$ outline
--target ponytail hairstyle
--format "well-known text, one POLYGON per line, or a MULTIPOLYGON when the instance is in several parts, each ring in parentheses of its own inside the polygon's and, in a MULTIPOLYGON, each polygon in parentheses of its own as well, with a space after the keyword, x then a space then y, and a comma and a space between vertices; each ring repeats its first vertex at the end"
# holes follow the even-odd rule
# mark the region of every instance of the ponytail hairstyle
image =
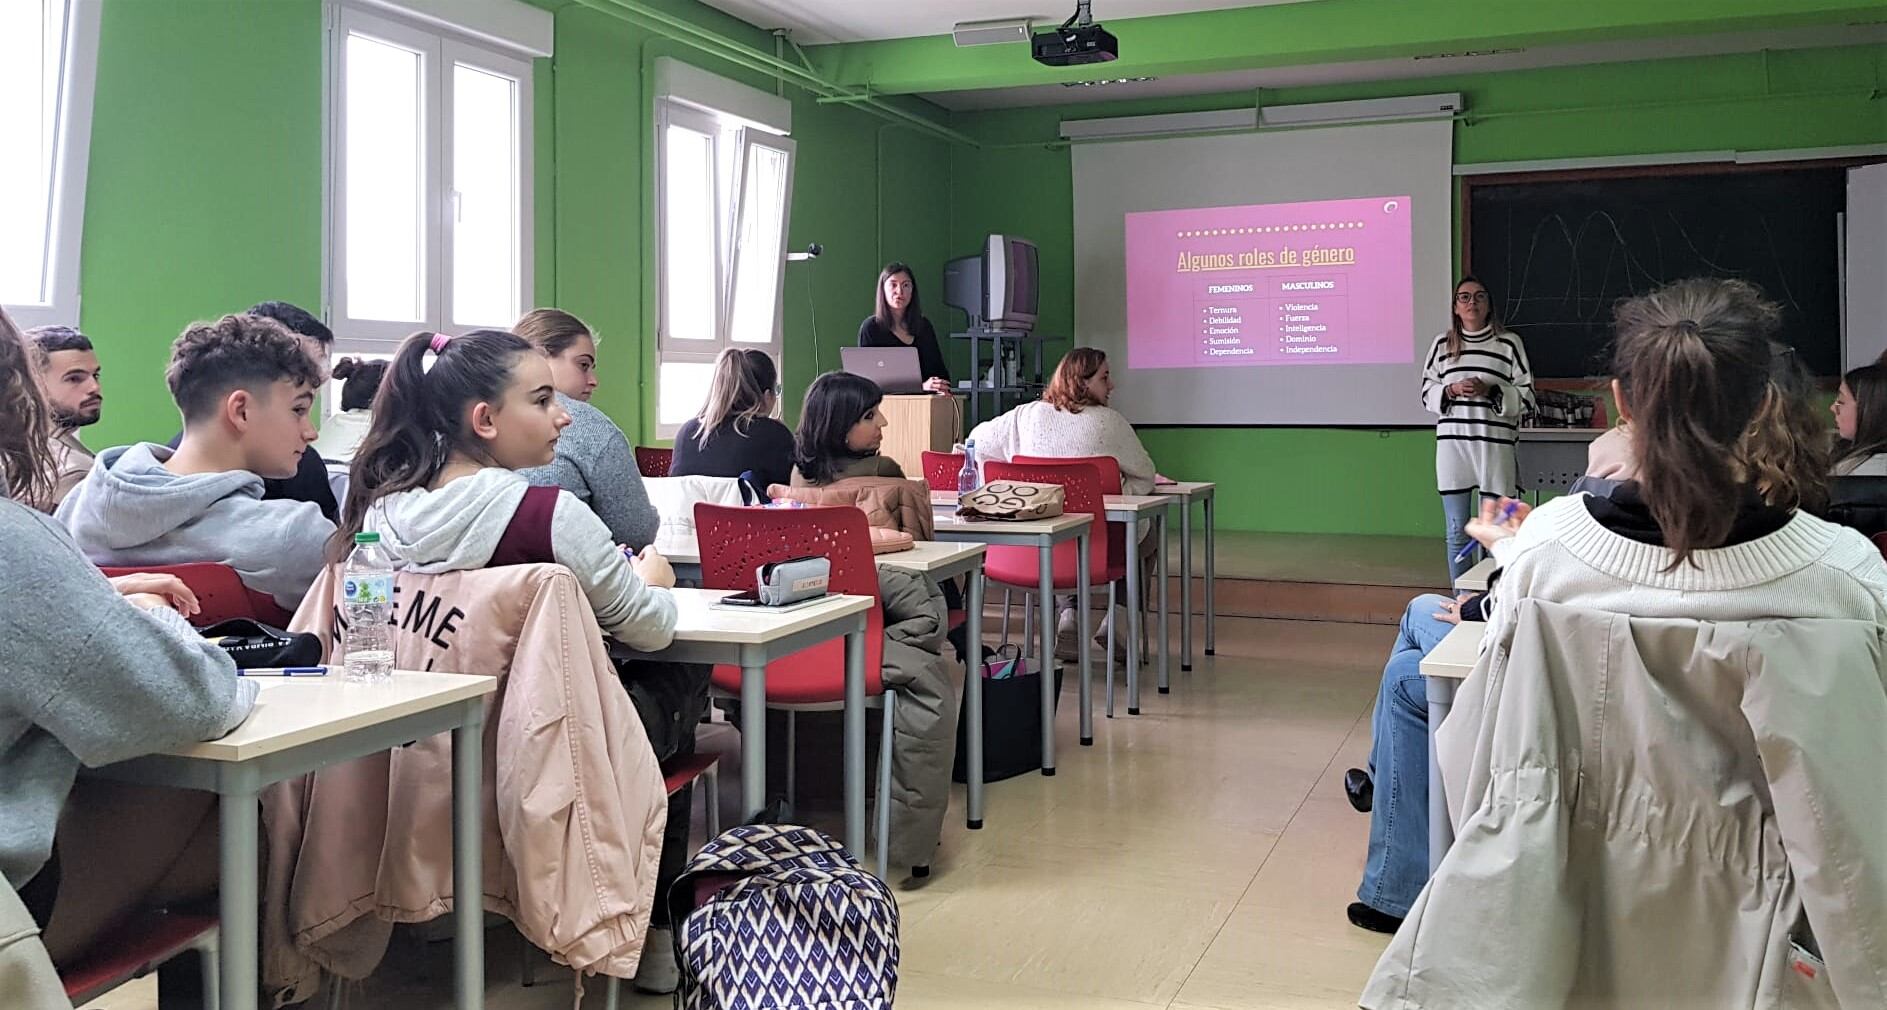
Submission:
POLYGON ((778 386, 777 369, 768 353, 755 348, 729 348, 721 353, 716 362, 707 400, 697 417, 699 425, 698 446, 705 450, 711 438, 724 424, 731 423, 735 434, 745 437, 754 419, 763 416, 762 409, 767 397, 775 392, 778 386))
POLYGON ((1814 380, 1799 360, 1793 347, 1779 344, 1772 346, 1772 363, 1768 385, 1762 404, 1739 444, 1737 458, 1768 505, 1785 510, 1802 510, 1818 515, 1828 502, 1829 445, 1824 412, 1816 406, 1814 380))
POLYGON ((847 440, 850 429, 882 402, 883 392, 871 379, 845 372, 829 372, 817 377, 807 391, 795 440, 795 465, 802 477, 814 486, 823 486, 839 479, 839 473, 850 461, 862 457, 850 449, 847 440))
POLYGON ((372 504, 385 496, 430 485, 454 451, 483 460, 489 455, 467 427, 469 407, 480 402, 499 403, 512 380, 517 364, 524 355, 539 353, 529 342, 511 332, 478 329, 457 338, 425 331, 408 336, 391 362, 372 404, 372 422, 351 463, 349 487, 340 525, 329 545, 333 558, 345 557, 372 504))
POLYGON ((1877 363, 1850 370, 1843 378, 1854 400, 1856 419, 1855 438, 1842 446, 1838 465, 1845 466, 1862 462, 1874 455, 1887 451, 1887 366, 1877 363))
POLYGON ((1780 310, 1754 285, 1740 280, 1700 278, 1676 282, 1645 295, 1622 300, 1615 308, 1616 341, 1613 370, 1630 409, 1632 436, 1644 498, 1674 557, 1669 572, 1690 559, 1695 551, 1718 547, 1728 538, 1749 473, 1738 457, 1738 448, 1768 395, 1774 353, 1770 338, 1779 325, 1780 310))
POLYGON ((1464 330, 1459 315, 1454 310, 1455 300, 1462 287, 1470 283, 1480 285, 1488 294, 1489 308, 1487 322, 1490 332, 1502 332, 1504 325, 1495 306, 1491 289, 1471 273, 1460 278, 1454 288, 1450 301, 1451 321, 1446 343, 1446 353, 1449 358, 1459 358, 1464 348, 1464 330))
POLYGON ((330 378, 343 381, 340 406, 343 411, 365 410, 370 408, 383 378, 389 367, 390 361, 345 357, 333 365, 330 378))
POLYGON ((0 309, 0 475, 7 498, 31 504, 49 501, 56 481, 49 443, 53 433, 51 415, 37 383, 36 366, 41 357, 4 311, 0 309))

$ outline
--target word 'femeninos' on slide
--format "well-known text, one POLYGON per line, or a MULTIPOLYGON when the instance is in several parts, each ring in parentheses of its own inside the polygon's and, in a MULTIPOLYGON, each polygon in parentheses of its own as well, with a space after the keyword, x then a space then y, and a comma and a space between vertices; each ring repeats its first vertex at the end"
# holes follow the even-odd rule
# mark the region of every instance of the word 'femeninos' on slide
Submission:
POLYGON ((1391 364, 1411 362, 1414 357, 1411 198, 1405 195, 1294 203, 1127 213, 1125 239, 1128 365, 1134 369, 1296 364, 1391 364))

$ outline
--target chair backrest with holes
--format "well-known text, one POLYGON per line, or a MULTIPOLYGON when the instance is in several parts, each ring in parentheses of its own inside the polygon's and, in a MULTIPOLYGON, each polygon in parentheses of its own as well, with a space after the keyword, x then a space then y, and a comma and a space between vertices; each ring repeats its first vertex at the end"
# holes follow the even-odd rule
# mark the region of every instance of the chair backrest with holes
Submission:
POLYGON ((673 450, 668 448, 635 446, 634 453, 639 472, 645 477, 669 477, 672 464, 673 450))
MULTIPOLYGON (((1105 521, 1105 504, 1100 475, 1092 464, 1059 462, 1030 464, 991 461, 984 466, 985 478, 990 481, 1006 480, 1059 485, 1064 489, 1064 514, 1090 514, 1098 529, 1105 521)), ((1033 547, 1003 547, 991 546, 986 554, 986 571, 990 578, 1009 585, 1035 586, 1038 581, 1038 551, 1033 547)), ((1058 587, 1071 588, 1075 583, 1078 559, 1078 546, 1073 540, 1056 545, 1053 551, 1053 576, 1058 587)), ((1089 578, 1093 587, 1105 586, 1110 559, 1107 550, 1090 548, 1089 578)))
POLYGON ((958 478, 964 464, 965 454, 928 451, 922 451, 922 463, 924 480, 931 490, 953 492, 958 490, 958 478))

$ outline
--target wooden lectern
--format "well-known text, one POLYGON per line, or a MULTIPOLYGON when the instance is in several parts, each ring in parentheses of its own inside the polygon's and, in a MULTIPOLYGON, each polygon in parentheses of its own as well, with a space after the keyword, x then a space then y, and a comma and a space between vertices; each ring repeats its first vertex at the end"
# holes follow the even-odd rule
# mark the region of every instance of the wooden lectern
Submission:
POLYGON ((921 454, 925 451, 948 452, 962 438, 960 404, 955 396, 927 394, 923 395, 887 395, 881 405, 887 424, 880 453, 897 461, 908 479, 921 480, 924 473, 921 454))

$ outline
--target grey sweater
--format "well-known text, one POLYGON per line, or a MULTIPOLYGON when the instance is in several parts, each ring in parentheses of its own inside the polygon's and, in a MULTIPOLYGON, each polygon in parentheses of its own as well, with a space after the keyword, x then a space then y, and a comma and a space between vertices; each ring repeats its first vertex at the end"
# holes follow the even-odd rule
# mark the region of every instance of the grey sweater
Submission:
POLYGON ((655 541, 661 519, 648 497, 630 445, 622 430, 600 409, 558 393, 558 402, 573 419, 559 438, 554 459, 551 465, 519 471, 532 485, 562 487, 586 505, 602 520, 616 541, 639 550, 655 541))
POLYGON ((232 661, 169 609, 140 611, 122 598, 53 520, 10 500, 0 499, 0 582, 9 587, 10 601, 0 612, 0 762, 0 873, 17 889, 33 877, 49 856, 59 814, 80 765, 95 767, 227 734, 249 714, 258 690, 256 683, 237 678, 232 661))

